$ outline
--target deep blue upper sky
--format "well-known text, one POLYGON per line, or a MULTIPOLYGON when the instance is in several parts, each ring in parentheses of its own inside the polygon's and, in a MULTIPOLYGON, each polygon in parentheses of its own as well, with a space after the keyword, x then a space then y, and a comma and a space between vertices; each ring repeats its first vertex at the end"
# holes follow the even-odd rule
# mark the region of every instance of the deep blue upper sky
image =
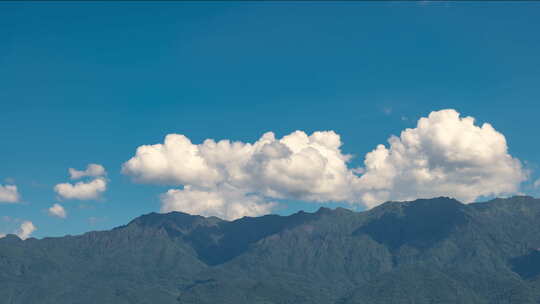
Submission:
MULTIPOLYGON (((346 153, 354 154, 353 166, 361 166, 363 155, 407 127, 414 127, 417 119, 435 110, 453 108, 482 122, 489 122, 506 137, 511 155, 520 159, 531 172, 530 180, 524 183, 523 191, 532 195, 540 194, 530 184, 539 177, 538 119, 540 114, 540 2, 451 2, 447 3, 391 2, 372 3, 360 2, 327 3, 323 2, 192 2, 80 2, 20 3, 0 2, 0 183, 15 182, 22 196, 22 204, 0 204, 0 216, 32 221, 39 229, 33 235, 38 237, 78 233, 120 225, 141 214, 159 210, 158 195, 170 187, 135 184, 120 172, 121 164, 133 156, 137 146, 162 142, 167 133, 182 133, 198 143, 207 138, 254 141, 268 130, 281 137, 295 130, 333 130, 341 135, 346 153), (56 201, 53 185, 68 180, 68 167, 82 169, 89 163, 100 163, 108 170, 109 188, 100 202, 62 202, 70 216, 64 220, 48 217, 45 210, 56 201)), ((313 210, 325 204, 293 203, 279 213, 288 214, 300 209, 313 210)), ((11 227, 9 223, 0 223, 0 232, 11 227)))

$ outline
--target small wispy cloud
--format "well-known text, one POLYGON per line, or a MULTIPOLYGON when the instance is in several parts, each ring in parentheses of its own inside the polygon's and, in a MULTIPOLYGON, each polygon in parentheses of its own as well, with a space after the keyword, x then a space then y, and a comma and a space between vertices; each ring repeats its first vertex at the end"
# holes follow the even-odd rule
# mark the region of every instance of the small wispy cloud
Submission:
POLYGON ((1 185, 0 183, 0 203, 16 203, 20 201, 20 194, 19 194, 17 186, 13 185, 1 185))
POLYGON ((89 217, 88 220, 88 224, 91 226, 95 226, 106 221, 107 219, 107 217, 89 217))
POLYGON ((447 1, 429 0, 423 0, 421 1, 417 1, 416 4, 417 6, 421 6, 438 7, 453 7, 453 3, 451 1, 447 1))
POLYGON ((102 165, 98 164, 89 164, 85 170, 77 170, 73 168, 69 168, 68 170, 70 175, 70 178, 73 180, 79 179, 83 177, 96 177, 105 176, 107 173, 105 169, 102 165))

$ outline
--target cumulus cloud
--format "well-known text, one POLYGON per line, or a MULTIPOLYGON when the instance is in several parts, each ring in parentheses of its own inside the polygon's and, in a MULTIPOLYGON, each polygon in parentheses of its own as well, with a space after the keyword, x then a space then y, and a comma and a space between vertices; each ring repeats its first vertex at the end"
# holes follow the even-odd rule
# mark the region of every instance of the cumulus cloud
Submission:
POLYGON ((68 199, 87 200, 98 199, 107 188, 107 180, 104 176, 107 174, 105 169, 102 165, 96 164, 89 164, 85 170, 78 170, 71 168, 69 168, 70 179, 80 179, 84 177, 93 177, 93 179, 86 181, 81 181, 74 184, 70 183, 62 183, 55 185, 54 190, 62 199, 68 199))
MULTIPOLYGON (((20 224, 19 228, 13 233, 16 235, 20 238, 24 240, 26 239, 37 229, 31 221, 24 221, 20 224)), ((6 236, 6 234, 0 233, 0 238, 2 238, 6 236)))
POLYGON ((20 226, 16 233, 16 235, 20 238, 24 240, 26 239, 37 229, 31 221, 23 221, 20 226))
POLYGON ((450 196, 469 202, 480 196, 516 192, 526 176, 519 161, 508 154, 505 137, 489 124, 475 125, 473 117, 462 117, 456 110, 441 110, 419 120, 416 128, 404 130, 399 137, 393 136, 388 140, 389 146, 380 145, 365 156, 364 168, 355 168, 350 164, 351 156, 342 152, 340 135, 332 131, 319 131, 309 135, 299 130, 279 139, 270 131, 253 143, 206 140, 200 144, 193 144, 189 138, 180 134, 168 134, 163 144, 139 146, 134 156, 123 165, 122 172, 139 182, 184 186, 181 190, 174 188, 161 196, 163 212, 175 210, 184 212, 233 218, 270 212, 276 204, 267 202, 278 199, 291 199, 316 202, 339 201, 363 204, 369 208, 388 200, 405 200, 419 197, 450 196))
POLYGON ((107 187, 107 181, 103 178, 97 178, 87 182, 78 182, 74 184, 69 183, 65 183, 57 184, 54 188, 55 191, 61 198, 66 199, 89 200, 99 198, 102 193, 106 191, 107 187))
POLYGON ((1 185, 0 183, 0 203, 15 203, 19 202, 20 198, 20 195, 18 191, 17 186, 13 185, 1 185))
POLYGON ((495 195, 517 192, 522 181, 527 178, 519 160, 509 155, 505 137, 486 122, 480 126, 475 125, 472 117, 461 117, 457 111, 449 109, 434 112, 418 121, 416 128, 404 130, 399 137, 393 136, 388 140, 389 146, 380 145, 366 155, 364 173, 357 182, 356 189, 361 196, 361 201, 370 207, 387 200, 406 200, 421 197, 450 196, 468 203, 483 195, 495 195))
POLYGON ((69 168, 68 171, 69 169, 70 178, 73 180, 79 179, 83 177, 97 177, 104 176, 107 174, 105 169, 102 165, 98 164, 89 164, 85 170, 77 170, 73 168, 69 168))
POLYGON ((56 203, 48 209, 48 214, 51 216, 62 218, 66 218, 67 214, 64 208, 59 204, 56 203))
POLYGON ((164 144, 139 147, 134 157, 124 164, 123 173, 133 176, 139 182, 163 183, 174 185, 187 185, 203 189, 213 189, 222 185, 226 185, 247 193, 254 192, 277 198, 292 198, 306 200, 327 201, 342 200, 348 197, 349 186, 354 177, 345 164, 351 158, 340 151, 341 142, 340 137, 334 131, 316 132, 309 136, 305 132, 297 131, 277 140, 272 132, 268 132, 253 144, 223 140, 216 142, 209 138, 199 145, 193 144, 185 135, 171 134, 166 136, 164 144))
POLYGON ((275 205, 275 203, 269 202, 265 202, 260 196, 251 194, 247 195, 244 193, 230 189, 219 189, 211 191, 199 190, 194 189, 190 185, 181 190, 176 189, 172 189, 161 195, 162 203, 161 212, 179 211, 206 216, 216 216, 225 219, 234 219, 246 216, 254 216, 268 214, 275 205))
POLYGON ((356 176, 345 165, 351 157, 340 152, 341 142, 339 135, 332 131, 316 132, 310 135, 300 131, 296 131, 278 140, 272 132, 267 133, 254 143, 232 142, 228 140, 216 141, 209 139, 198 145, 192 143, 185 135, 175 134, 167 135, 163 144, 159 144, 139 147, 135 156, 123 165, 123 173, 130 175, 139 182, 161 183, 185 186, 184 190, 173 190, 162 196, 162 210, 167 211, 174 210, 224 216, 229 219, 247 215, 257 215, 268 212, 274 204, 264 202, 263 197, 282 199, 290 198, 311 201, 341 201, 350 197, 351 185, 356 176), (200 203, 196 206, 188 207, 196 203, 194 197, 204 197, 212 203, 200 203), (241 204, 246 209, 240 210, 241 204))

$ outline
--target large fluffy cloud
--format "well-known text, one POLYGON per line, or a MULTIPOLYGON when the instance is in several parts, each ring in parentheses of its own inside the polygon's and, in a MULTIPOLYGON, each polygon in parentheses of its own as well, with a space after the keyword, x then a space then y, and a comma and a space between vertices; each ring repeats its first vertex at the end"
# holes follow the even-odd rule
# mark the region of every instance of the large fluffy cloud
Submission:
POLYGON ((97 178, 88 182, 78 182, 74 184, 69 183, 65 183, 57 184, 54 188, 55 191, 61 198, 66 199, 89 200, 99 198, 102 193, 106 191, 107 187, 107 183, 105 179, 101 178, 97 178))
POLYGON ((253 144, 223 140, 217 142, 209 139, 198 145, 194 144, 184 135, 172 134, 166 136, 164 144, 159 144, 139 147, 134 157, 124 164, 123 172, 142 182, 165 183, 175 185, 187 185, 202 189, 212 189, 225 185, 232 187, 244 192, 256 192, 270 197, 320 201, 335 201, 347 199, 350 193, 350 184, 356 178, 345 165, 351 156, 342 154, 340 137, 334 132, 315 132, 309 136, 305 132, 297 131, 277 140, 272 132, 268 132, 253 144))
POLYGON ((166 184, 184 186, 183 190, 173 189, 162 195, 162 211, 179 211, 232 218, 248 215, 257 215, 269 212, 274 205, 268 201, 274 199, 290 199, 319 202, 332 201, 343 201, 363 204, 370 208, 387 200, 402 200, 443 195, 450 196, 469 202, 480 196, 516 192, 525 175, 519 161, 508 154, 505 137, 487 123, 480 126, 475 125, 472 117, 462 117, 454 110, 441 110, 419 120, 416 128, 404 130, 399 137, 390 137, 388 147, 381 145, 366 155, 363 168, 351 168, 349 161, 351 157, 341 151, 342 142, 339 135, 332 131, 315 132, 309 135, 299 130, 278 139, 270 131, 253 143, 206 140, 200 144, 194 144, 186 136, 179 134, 168 134, 163 144, 139 146, 135 155, 123 165, 123 173, 132 176, 137 182, 166 184))
POLYGON ((19 202, 20 198, 20 195, 18 191, 17 186, 13 185, 0 185, 0 203, 15 203, 19 202))
POLYGON ((356 188, 361 196, 361 201, 369 206, 373 206, 387 200, 406 200, 421 197, 429 197, 445 195, 454 197, 465 202, 470 202, 480 196, 512 193, 518 191, 519 185, 526 177, 519 160, 509 155, 506 141, 504 135, 498 132, 489 124, 485 123, 480 126, 475 125, 472 117, 461 117, 457 111, 451 109, 434 112, 418 121, 416 128, 404 130, 399 137, 392 136, 388 141, 389 147, 381 145, 366 155, 364 173, 357 182, 356 188))
POLYGON ((69 168, 69 171, 71 179, 76 180, 74 179, 79 179, 83 177, 98 177, 106 175, 106 171, 104 167, 102 165, 98 164, 89 164, 85 170, 77 170, 73 168, 69 168))
POLYGON ((123 172, 142 182, 164 183, 185 186, 184 190, 172 190, 162 196, 162 210, 167 211, 173 210, 235 218, 246 215, 256 215, 269 212, 273 204, 264 202, 263 197, 283 199, 290 198, 311 201, 342 201, 351 197, 352 184, 356 177, 347 167, 346 162, 351 158, 340 151, 341 141, 339 135, 333 132, 316 132, 310 135, 298 130, 278 140, 272 132, 265 134, 253 144, 226 140, 216 141, 209 139, 198 145, 191 142, 187 137, 177 134, 167 135, 163 144, 139 147, 135 156, 124 164, 123 172))

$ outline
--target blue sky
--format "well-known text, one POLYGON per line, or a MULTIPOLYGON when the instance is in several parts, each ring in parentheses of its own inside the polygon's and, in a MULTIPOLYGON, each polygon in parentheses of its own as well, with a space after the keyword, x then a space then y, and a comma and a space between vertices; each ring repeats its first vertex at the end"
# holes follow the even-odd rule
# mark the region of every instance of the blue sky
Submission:
MULTIPOLYGON (((19 203, 0 203, 0 232, 9 233, 22 220, 32 221, 37 228, 33 235, 38 237, 74 234, 118 226, 141 214, 160 210, 160 194, 174 187, 147 183, 134 183, 131 176, 121 173, 121 165, 135 155, 136 148, 142 145, 162 143, 165 135, 172 133, 184 134, 197 144, 208 138, 255 142, 266 132, 273 131, 278 139, 296 130, 306 131, 333 130, 341 136, 342 152, 355 155, 349 163, 350 168, 362 166, 365 154, 406 128, 414 128, 418 119, 440 109, 455 109, 464 116, 474 116, 477 126, 487 121, 506 138, 509 154, 520 161, 529 175, 518 190, 532 196, 540 193, 532 184, 539 176, 538 117, 540 113, 540 42, 538 38, 540 3, 470 2, 427 3, 423 2, 349 2, 337 3, 315 2, 192 2, 139 2, 21 3, 1 2, 0 7, 0 157, 0 185, 15 184, 21 196, 19 203), (108 190, 97 200, 60 200, 53 190, 55 184, 69 182, 68 168, 84 169, 88 163, 102 164, 107 170, 108 190), (47 209, 54 203, 61 203, 69 214, 65 220, 48 216, 47 209)), ((275 212, 287 215, 300 209, 312 211, 322 206, 348 205, 344 203, 307 202, 286 198, 275 212)))

